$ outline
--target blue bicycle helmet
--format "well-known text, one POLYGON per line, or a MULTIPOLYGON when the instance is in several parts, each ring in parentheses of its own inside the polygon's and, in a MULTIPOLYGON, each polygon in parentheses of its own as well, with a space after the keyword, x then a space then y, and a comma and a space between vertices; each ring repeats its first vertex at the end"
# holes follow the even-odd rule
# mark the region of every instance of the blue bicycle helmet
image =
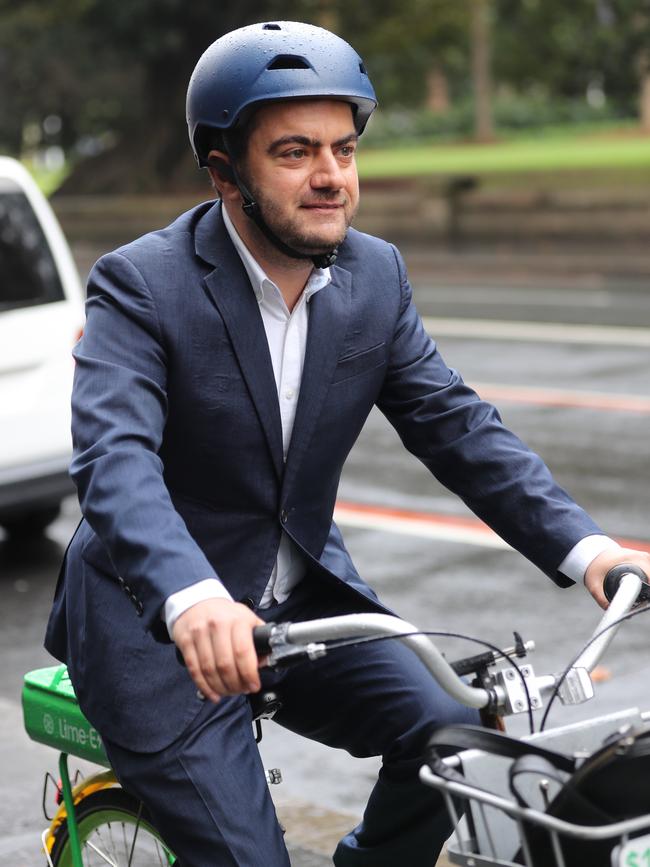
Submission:
POLYGON ((356 130, 360 135, 377 103, 375 94, 361 58, 347 42, 325 29, 304 23, 282 21, 250 25, 231 32, 216 40, 201 56, 190 79, 187 95, 186 111, 189 136, 199 166, 206 167, 213 131, 231 131, 254 106, 272 101, 329 97, 349 102, 353 107, 356 130))

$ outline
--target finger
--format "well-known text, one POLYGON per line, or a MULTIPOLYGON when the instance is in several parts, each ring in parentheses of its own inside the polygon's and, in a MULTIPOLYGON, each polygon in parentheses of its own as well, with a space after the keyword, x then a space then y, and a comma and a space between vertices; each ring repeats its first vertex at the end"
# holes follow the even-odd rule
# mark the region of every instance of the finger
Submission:
POLYGON ((254 646, 252 628, 252 624, 244 620, 238 620, 234 625, 232 633, 232 642, 235 665, 236 665, 240 682, 245 684, 248 692, 259 692, 261 685, 258 670, 259 662, 254 646))
POLYGON ((221 696, 232 694, 230 686, 222 676, 220 658, 215 650, 214 637, 227 627, 221 627, 218 631, 209 622, 196 632, 195 644, 202 673, 210 688, 221 696))
POLYGON ((196 649, 192 641, 187 641, 181 651, 189 674, 198 689, 206 698, 215 703, 219 701, 221 694, 210 686, 202 671, 196 649))
POLYGON ((594 599, 601 608, 606 609, 609 607, 609 603, 605 595, 603 587, 603 579, 601 574, 595 577, 591 576, 586 582, 587 588, 594 599))
POLYGON ((232 643, 232 632, 233 624, 229 622, 221 625, 219 629, 212 632, 210 637, 216 668, 216 672, 228 694, 233 695, 248 691, 246 684, 241 682, 239 676, 235 661, 232 643))
POLYGON ((606 610, 609 606, 609 602, 603 592, 602 588, 592 591, 592 595, 597 603, 602 609, 606 610))

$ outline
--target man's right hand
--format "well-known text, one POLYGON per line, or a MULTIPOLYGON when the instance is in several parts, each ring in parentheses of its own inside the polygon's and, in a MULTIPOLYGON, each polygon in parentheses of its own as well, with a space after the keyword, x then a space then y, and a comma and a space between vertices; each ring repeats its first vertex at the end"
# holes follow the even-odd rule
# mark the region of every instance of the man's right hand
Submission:
POLYGON ((173 639, 182 654, 189 673, 197 687, 205 697, 216 703, 222 696, 257 692, 261 687, 258 669, 258 659, 253 642, 253 627, 265 623, 246 606, 224 598, 211 598, 195 604, 177 618, 173 628, 173 639))

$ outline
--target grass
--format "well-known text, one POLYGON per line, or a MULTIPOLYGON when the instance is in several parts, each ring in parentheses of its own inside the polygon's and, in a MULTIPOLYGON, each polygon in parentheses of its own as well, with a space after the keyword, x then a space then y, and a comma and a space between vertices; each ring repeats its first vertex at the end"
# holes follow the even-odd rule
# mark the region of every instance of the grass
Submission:
POLYGON ((59 169, 54 170, 46 169, 36 164, 30 160, 23 160, 23 163, 34 179, 45 196, 49 197, 61 184, 70 171, 70 167, 68 163, 59 169))
POLYGON ((558 134, 501 141, 488 144, 463 143, 439 145, 434 144, 406 146, 373 150, 360 149, 358 157, 359 172, 362 179, 420 176, 442 174, 480 174, 597 169, 629 169, 650 168, 650 137, 634 136, 627 131, 620 135, 591 135, 577 136, 568 132, 558 134))
MULTIPOLYGON (((650 136, 643 137, 636 128, 628 126, 596 128, 578 125, 542 129, 536 134, 518 133, 506 139, 487 144, 461 142, 405 143, 396 147, 360 148, 358 156, 359 175, 364 180, 388 178, 429 177, 470 174, 496 178, 508 176, 511 183, 523 182, 529 173, 575 172, 578 176, 585 172, 628 173, 630 183, 647 185, 646 170, 650 169, 650 136)), ((45 194, 49 196, 58 188, 71 169, 69 164, 56 171, 48 171, 26 161, 28 168, 45 194)), ((602 182, 609 182, 610 178, 604 177, 602 182)))

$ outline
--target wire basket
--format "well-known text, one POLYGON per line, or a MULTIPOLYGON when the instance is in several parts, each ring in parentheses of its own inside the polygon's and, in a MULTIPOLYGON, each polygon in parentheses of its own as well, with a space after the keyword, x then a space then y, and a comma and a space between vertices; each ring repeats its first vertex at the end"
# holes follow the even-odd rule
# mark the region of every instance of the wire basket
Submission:
MULTIPOLYGON (((562 784, 555 781, 543 780, 526 800, 531 806, 522 806, 511 796, 508 772, 512 760, 476 750, 470 750, 445 760, 445 764, 461 773, 452 780, 435 773, 427 764, 419 771, 422 782, 441 792, 455 831, 448 844, 448 856, 451 863, 473 867, 496 865, 507 867, 646 867, 650 864, 650 815, 644 815, 614 823, 596 826, 574 824, 545 813, 545 806, 562 784)), ((572 725, 533 737, 534 742, 569 752, 589 752, 624 721, 640 715, 635 709, 572 725)))

